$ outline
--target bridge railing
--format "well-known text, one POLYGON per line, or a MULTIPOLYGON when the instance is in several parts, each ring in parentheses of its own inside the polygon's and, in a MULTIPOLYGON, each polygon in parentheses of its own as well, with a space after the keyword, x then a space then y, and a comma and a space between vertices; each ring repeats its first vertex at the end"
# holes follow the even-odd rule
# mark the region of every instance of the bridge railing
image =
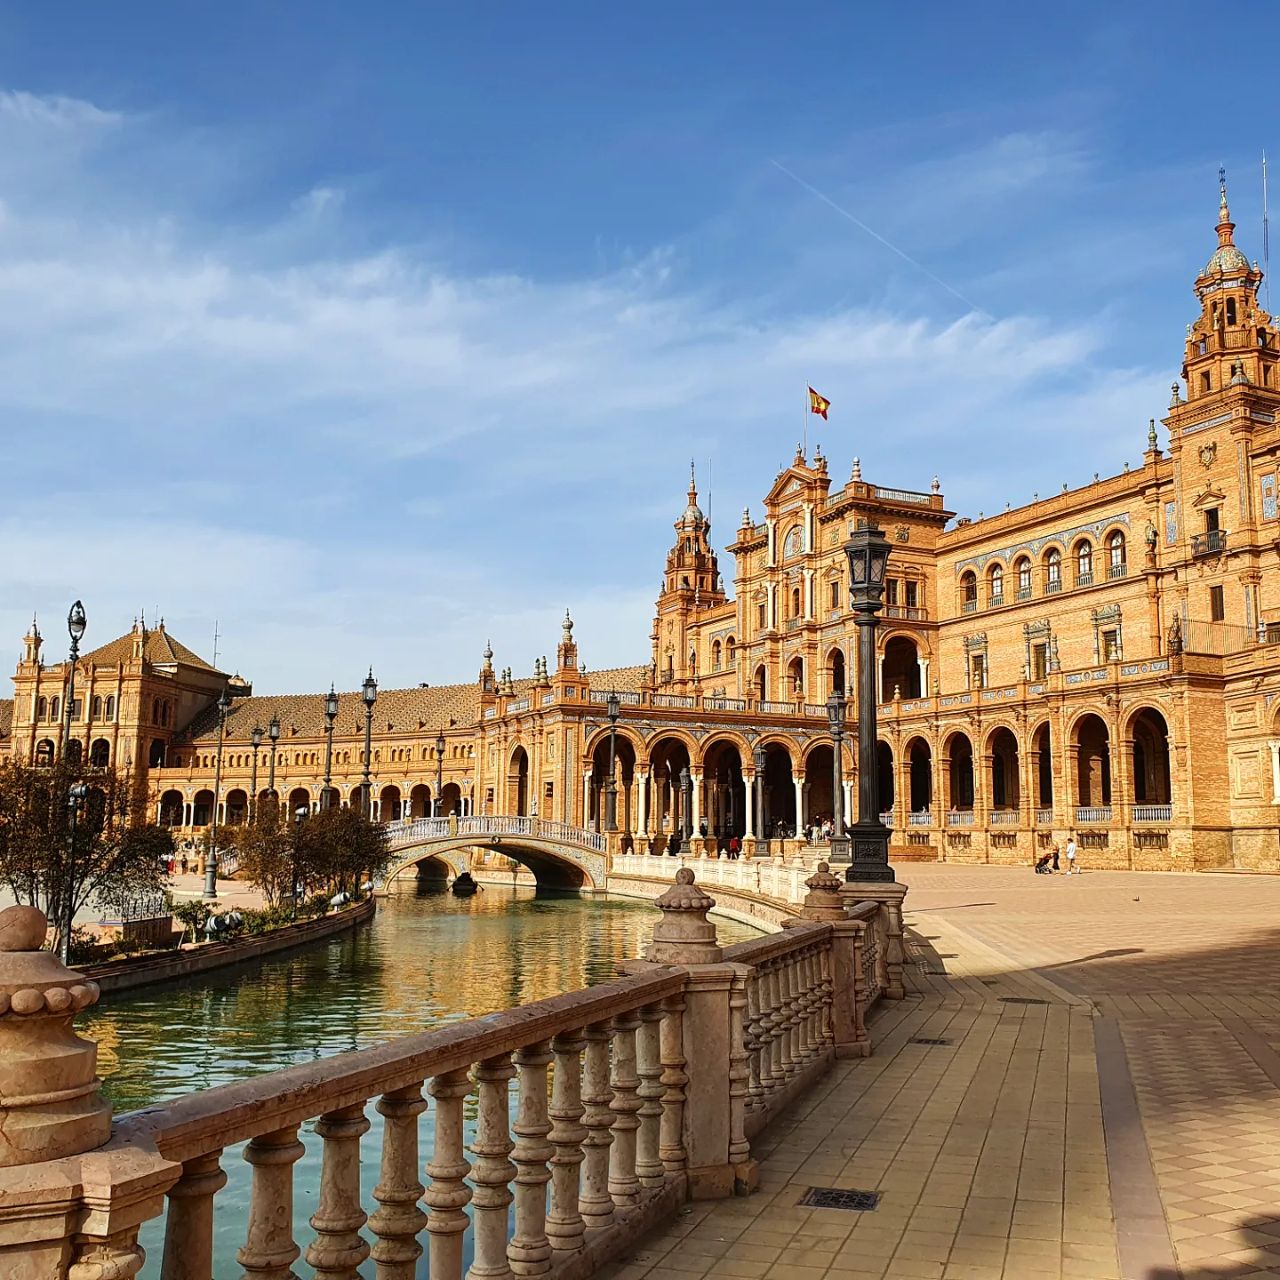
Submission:
POLYGON ((529 816, 507 815, 468 815, 391 821, 386 824, 393 848, 403 848, 425 841, 463 836, 482 838, 497 836, 523 836, 574 845, 597 852, 604 852, 607 838, 601 833, 582 829, 571 824, 529 816))
POLYGON ((806 882, 813 872, 804 866, 782 864, 769 859, 724 859, 682 856, 675 860, 644 854, 615 855, 612 861, 612 873, 621 876, 647 878, 664 878, 670 875, 672 865, 690 867, 695 873, 699 884, 709 887, 721 886, 749 894, 758 894, 785 905, 799 907, 807 895, 806 882))
POLYGON ((408 1280, 425 1250, 435 1280, 461 1280, 469 1254, 472 1275, 589 1276, 685 1200, 741 1194, 755 1187, 750 1138, 789 1100, 826 1073, 837 1056, 861 1056, 870 1050, 864 1020, 872 986, 864 973, 868 916, 837 914, 801 922, 784 933, 721 950, 707 915, 713 903, 684 868, 658 903, 664 913, 646 962, 632 962, 625 978, 503 1012, 202 1091, 110 1121, 109 1109, 96 1094, 95 1046, 76 1037, 71 1019, 98 996, 93 987, 39 948, 45 919, 28 907, 0 912, 0 989, 15 993, 0 1016, 0 1037, 15 1053, 0 1063, 0 1273, 52 1278, 126 1277, 138 1274, 145 1258, 137 1237, 142 1223, 163 1218, 164 1280, 210 1280, 229 1272, 218 1243, 227 1238, 227 1219, 218 1215, 224 1148, 240 1143, 252 1173, 247 1205, 223 1202, 222 1212, 242 1216, 243 1237, 235 1258, 245 1274, 287 1276, 299 1256, 316 1274, 353 1276, 371 1258, 380 1277, 408 1280), (318 1148, 318 1175, 303 1193, 314 1208, 305 1228, 296 1227, 294 1168, 309 1146, 318 1148), (361 1179, 361 1142, 371 1101, 382 1119, 377 1147, 379 1177, 361 1179), (55 1063, 67 1088, 51 1095, 46 1080, 55 1063), (425 1171, 418 1150, 429 1123, 425 1171))

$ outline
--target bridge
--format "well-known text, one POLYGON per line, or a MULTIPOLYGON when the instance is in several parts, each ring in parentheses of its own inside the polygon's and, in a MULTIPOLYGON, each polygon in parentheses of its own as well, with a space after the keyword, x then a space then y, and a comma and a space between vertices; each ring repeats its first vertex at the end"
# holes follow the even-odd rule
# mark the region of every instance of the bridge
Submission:
POLYGON ((394 860, 387 881, 415 869, 417 874, 430 874, 434 866, 451 877, 466 869, 466 860, 458 856, 462 850, 476 847, 497 851, 529 867, 541 887, 604 890, 607 878, 606 835, 564 823, 530 816, 490 815, 455 816, 422 818, 386 823, 394 860))

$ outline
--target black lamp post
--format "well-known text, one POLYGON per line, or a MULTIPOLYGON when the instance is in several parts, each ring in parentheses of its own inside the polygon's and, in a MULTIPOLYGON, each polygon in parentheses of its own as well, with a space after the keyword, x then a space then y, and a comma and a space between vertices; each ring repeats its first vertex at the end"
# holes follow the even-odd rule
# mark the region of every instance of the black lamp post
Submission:
POLYGON ((843 779, 843 748, 845 703, 841 694, 833 691, 828 698, 827 707, 833 750, 833 797, 831 855, 831 864, 849 863, 851 856, 850 840, 845 827, 843 779))
POLYGON ((877 615, 883 604, 885 573, 891 546, 881 530, 868 525, 855 530, 845 546, 850 568, 850 601, 858 630, 858 819, 852 830, 852 860, 845 874, 848 882, 892 882, 896 879, 888 859, 890 832, 879 818, 877 731, 876 647, 877 615))
POLYGON ((70 640, 69 655, 69 671, 68 682, 65 698, 61 747, 61 755, 64 762, 68 762, 68 755, 75 698, 75 670, 78 657, 79 645, 87 626, 86 615, 82 604, 78 599, 69 610, 67 623, 70 640))
POLYGON ((309 807, 300 804, 295 810, 295 830, 291 853, 291 916, 296 919, 299 893, 298 874, 298 847, 302 825, 309 813, 309 807))
POLYGON ((205 872, 204 899, 216 898, 216 873, 218 853, 217 845, 218 831, 218 810, 220 799, 222 760, 227 716, 230 706, 229 690, 225 686, 217 704, 219 716, 219 728, 215 767, 215 785, 205 872))
POLYGON ((606 783, 606 831, 613 832, 618 831, 617 814, 617 790, 615 776, 616 746, 616 733, 617 723, 620 713, 620 698, 615 690, 608 695, 606 706, 610 726, 609 733, 609 765, 606 783))
POLYGON ((757 847, 763 838, 767 851, 767 836, 763 811, 764 793, 764 776, 766 761, 766 755, 763 746, 756 746, 751 754, 754 768, 755 830, 757 847))
POLYGON ((377 684, 371 668, 362 686, 362 697, 365 707, 365 731, 364 764, 362 788, 362 814, 367 819, 371 817, 371 736, 372 716, 377 694, 377 684))
POLYGON ((262 744, 264 732, 260 725, 255 724, 251 732, 252 763, 251 772, 251 792, 249 814, 250 825, 256 822, 258 797, 257 790, 258 754, 262 744))
POLYGON ((440 730, 436 738, 437 773, 435 793, 433 797, 433 816, 440 816, 442 809, 442 791, 443 761, 446 744, 443 730, 440 730))
POLYGON ((69 963, 69 953, 75 913, 75 843, 78 811, 89 791, 86 783, 77 783, 68 789, 68 830, 67 863, 63 909, 63 923, 59 947, 61 960, 65 964, 69 963))
POLYGON ((268 727, 268 737, 270 741, 269 782, 268 790, 273 804, 279 802, 275 787, 275 777, 277 750, 277 745, 281 732, 281 725, 277 715, 273 714, 268 727))
POLYGON ((326 737, 325 770, 324 775, 324 789, 322 793, 321 810, 327 810, 332 804, 331 772, 334 725, 338 712, 338 700, 333 683, 325 701, 326 737))

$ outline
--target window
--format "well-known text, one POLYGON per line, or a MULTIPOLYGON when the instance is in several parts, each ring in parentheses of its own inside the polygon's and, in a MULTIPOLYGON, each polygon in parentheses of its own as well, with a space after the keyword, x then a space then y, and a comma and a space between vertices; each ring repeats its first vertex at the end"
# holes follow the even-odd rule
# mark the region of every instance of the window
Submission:
POLYGON ((899 602, 899 581, 896 579, 888 579, 886 582, 886 604, 890 606, 896 606, 899 602))
POLYGON ((791 617, 799 617, 801 613, 801 591, 799 587, 792 587, 791 598, 791 617))
POLYGON ((55 697, 51 701, 49 705, 49 719, 53 721, 59 720, 60 716, 61 703, 59 698, 55 697))
POLYGON ((1237 309, 1235 299, 1229 298, 1226 302, 1226 317, 1228 326, 1237 324, 1237 309))
POLYGON ((762 600, 757 603, 757 624, 760 629, 765 629, 767 620, 766 611, 766 602, 762 600))
POLYGON ((114 695, 109 695, 106 700, 105 709, 105 716, 108 721, 114 721, 116 713, 116 700, 114 695))
POLYGON ((1076 584, 1080 586, 1090 585, 1093 580, 1092 545, 1085 540, 1077 545, 1076 554, 1076 584))
POLYGON ((1003 603, 1003 568, 998 564, 991 567, 989 578, 989 591, 990 601, 993 606, 1003 603))
POLYGON ((1119 660, 1120 655, 1119 648, 1119 635, 1117 630, 1112 629, 1103 631, 1101 635, 1101 649, 1104 662, 1113 662, 1119 660))
POLYGON ((830 582, 830 602, 831 608, 836 609, 840 608, 840 583, 837 579, 830 582))
POLYGON ((1216 507, 1205 509, 1204 515, 1206 532, 1217 532, 1220 528, 1220 509, 1216 507))
POLYGON ((96 695, 92 698, 91 707, 92 717, 95 721, 101 719, 103 703, 101 696, 96 695))
POLYGON ((1030 598, 1032 591, 1032 574, 1031 563, 1029 559, 1023 558, 1018 561, 1016 567, 1018 600, 1030 598))
POLYGON ((967 613, 975 611, 977 606, 977 586, 976 575, 970 571, 962 576, 961 585, 962 609, 967 613))
POLYGON ((1126 563, 1126 545, 1124 535, 1118 530, 1109 535, 1107 542, 1108 552, 1108 578, 1119 578, 1125 576, 1127 570, 1126 563))
POLYGON ((1061 591, 1061 552, 1056 548, 1052 548, 1045 557, 1045 590, 1049 593, 1061 591))
POLYGON ((1047 643, 1038 643, 1032 646, 1031 656, 1032 660, 1031 669, 1032 678, 1039 681, 1045 679, 1047 674, 1047 663, 1048 647, 1047 643))
POLYGON ((919 586, 918 582, 912 581, 905 582, 905 601, 907 609, 919 607, 919 586))
POLYGON ((732 666, 735 659, 735 654, 736 642, 734 636, 729 636, 725 642, 726 660, 727 665, 732 666))
POLYGON ((1203 372, 1201 375, 1201 391, 1206 393, 1212 390, 1211 381, 1211 376, 1209 372, 1203 372))
POLYGON ((971 687, 975 689, 982 689, 986 687, 986 655, 982 653, 972 654, 971 663, 971 687))
POLYGON ((718 639, 713 642, 712 651, 712 664, 713 670, 720 670, 722 662, 722 647, 721 643, 718 639))
POLYGON ((153 699, 152 716, 152 723, 158 726, 161 722, 161 703, 159 698, 153 699))
POLYGON ((1224 600, 1224 586, 1218 585, 1210 587, 1209 592, 1210 613, 1212 621, 1216 622, 1223 621, 1225 617, 1224 600))
POLYGON ((48 710, 48 702, 47 698, 42 696, 37 699, 36 704, 36 720, 42 720, 47 718, 48 710))

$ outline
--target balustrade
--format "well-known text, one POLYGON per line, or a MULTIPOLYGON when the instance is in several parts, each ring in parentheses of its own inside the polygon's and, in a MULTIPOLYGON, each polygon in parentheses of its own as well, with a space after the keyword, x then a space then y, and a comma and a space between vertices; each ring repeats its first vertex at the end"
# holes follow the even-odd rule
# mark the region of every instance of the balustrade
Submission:
POLYGON ((1086 825, 1108 823, 1112 820, 1112 808, 1109 804, 1101 806, 1078 806, 1075 811, 1077 825, 1086 825))
POLYGON ((1132 805, 1131 810, 1132 821, 1136 824, 1140 823, 1151 824, 1170 823, 1172 819, 1172 804, 1144 804, 1142 805, 1132 805))

